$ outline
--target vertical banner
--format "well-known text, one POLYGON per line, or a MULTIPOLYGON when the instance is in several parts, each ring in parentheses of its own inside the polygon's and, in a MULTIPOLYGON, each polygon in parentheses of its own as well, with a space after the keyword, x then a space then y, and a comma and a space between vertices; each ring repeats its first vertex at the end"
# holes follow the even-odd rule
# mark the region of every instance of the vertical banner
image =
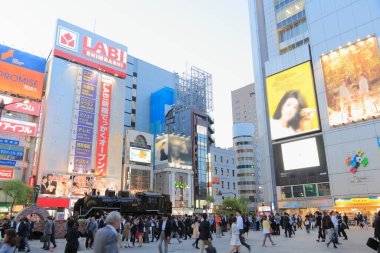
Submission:
POLYGON ((74 105, 74 113, 72 131, 72 137, 70 150, 69 173, 91 174, 91 163, 93 139, 94 119, 95 112, 98 77, 97 72, 86 69, 79 68, 78 72, 76 90, 76 95, 74 105))
POLYGON ((108 144, 109 130, 111 102, 112 86, 112 78, 102 74, 100 97, 99 115, 98 124, 97 143, 97 147, 95 167, 95 176, 106 176, 107 165, 108 151, 108 144))

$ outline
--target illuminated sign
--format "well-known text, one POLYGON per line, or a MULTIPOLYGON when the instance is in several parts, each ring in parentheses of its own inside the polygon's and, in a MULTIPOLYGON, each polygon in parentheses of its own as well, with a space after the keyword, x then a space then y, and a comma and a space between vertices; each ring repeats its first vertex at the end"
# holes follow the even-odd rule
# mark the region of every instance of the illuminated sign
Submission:
POLYGON ((90 67, 104 71, 122 78, 126 78, 127 54, 127 47, 112 41, 81 28, 61 20, 57 20, 56 40, 54 52, 55 56, 77 62, 90 67))
POLYGON ((9 111, 13 111, 22 113, 30 115, 38 116, 40 111, 40 103, 32 101, 27 102, 29 103, 24 103, 24 100, 19 98, 12 97, 1 95, 0 96, 0 102, 2 99, 5 105, 6 105, 4 109, 4 110, 9 111))
POLYGON ((37 127, 35 123, 28 122, 16 120, 5 118, 1 118, 0 125, 0 132, 2 131, 19 134, 33 137, 37 135, 36 134, 37 127))
POLYGON ((143 163, 150 164, 151 162, 151 151, 147 149, 143 149, 134 147, 130 147, 130 161, 138 162, 143 163))
POLYGON ((337 207, 346 207, 365 206, 375 206, 380 207, 380 197, 378 196, 370 196, 372 197, 364 198, 335 198, 334 200, 336 208, 337 207))
POLYGON ((0 90, 15 94, 37 99, 41 99, 43 86, 44 73, 46 61, 45 59, 38 57, 0 44, 0 90))
POLYGON ((0 179, 13 179, 14 175, 14 170, 10 168, 8 168, 0 167, 0 179))
POLYGON ((107 167, 108 151, 108 146, 110 115, 111 104, 112 84, 113 80, 110 76, 102 75, 101 88, 100 95, 99 118, 98 122, 97 145, 96 157, 95 168, 95 176, 106 176, 107 167))

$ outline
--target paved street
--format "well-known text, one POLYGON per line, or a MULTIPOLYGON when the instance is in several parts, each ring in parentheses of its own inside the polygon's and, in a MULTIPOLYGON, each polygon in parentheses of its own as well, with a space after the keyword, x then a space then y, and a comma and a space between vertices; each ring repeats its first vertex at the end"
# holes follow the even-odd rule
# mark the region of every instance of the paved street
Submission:
MULTIPOLYGON (((248 243, 252 245, 252 252, 268 253, 272 252, 285 253, 306 252, 311 253, 327 252, 348 253, 370 253, 374 251, 367 247, 365 244, 368 238, 373 235, 373 229, 363 230, 357 228, 353 228, 348 231, 349 241, 341 241, 343 245, 338 245, 339 249, 333 249, 332 244, 328 250, 325 244, 316 242, 317 233, 315 231, 310 234, 306 234, 304 230, 296 232, 296 237, 291 239, 285 238, 282 236, 273 237, 274 242, 278 245, 271 247, 268 241, 266 248, 261 247, 263 236, 261 232, 250 232, 248 243)), ((180 244, 174 239, 169 247, 169 252, 178 252, 180 253, 197 252, 197 250, 191 246, 191 242, 188 240, 180 244)), ((123 249, 119 252, 148 253, 158 252, 157 243, 150 243, 145 245, 141 248, 127 249, 123 249)), ((214 245, 219 253, 226 253, 229 249, 229 237, 226 236, 222 238, 215 238, 214 245)), ((32 252, 49 252, 40 249, 41 244, 35 240, 32 244, 32 252)), ((58 247, 53 251, 57 253, 63 253, 65 242, 62 240, 58 240, 58 247)), ((244 247, 242 253, 248 252, 244 247)), ((93 252, 91 251, 82 251, 85 252, 93 252)))

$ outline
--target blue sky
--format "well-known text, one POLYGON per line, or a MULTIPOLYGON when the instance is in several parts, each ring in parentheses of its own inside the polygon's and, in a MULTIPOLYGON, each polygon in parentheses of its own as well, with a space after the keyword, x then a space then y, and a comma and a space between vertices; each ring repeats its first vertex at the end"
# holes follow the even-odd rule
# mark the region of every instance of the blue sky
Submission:
POLYGON ((193 65, 205 70, 213 75, 214 97, 215 138, 217 146, 228 147, 232 145, 232 131, 231 90, 238 88, 253 82, 253 72, 251 54, 248 9, 248 4, 246 0, 94 0, 73 0, 59 1, 37 0, 20 0, 2 2, 2 10, 6 10, 0 16, 0 43, 33 53, 46 58, 53 46, 56 19, 60 18, 113 40, 128 46, 128 52, 134 56, 171 71, 182 73, 193 65))

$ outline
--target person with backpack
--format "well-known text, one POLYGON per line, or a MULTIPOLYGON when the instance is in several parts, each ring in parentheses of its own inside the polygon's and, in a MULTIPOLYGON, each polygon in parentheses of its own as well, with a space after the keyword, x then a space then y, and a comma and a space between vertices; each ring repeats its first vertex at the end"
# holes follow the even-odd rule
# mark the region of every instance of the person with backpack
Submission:
POLYGON ((340 220, 339 218, 338 223, 338 227, 339 233, 338 231, 339 236, 342 234, 344 238, 343 240, 348 240, 347 234, 346 234, 345 230, 347 227, 341 218, 340 220))
POLYGON ((94 238, 94 234, 97 229, 98 229, 98 225, 94 217, 91 217, 89 222, 88 223, 86 227, 86 235, 87 233, 86 239, 85 246, 87 250, 93 248, 94 238))

